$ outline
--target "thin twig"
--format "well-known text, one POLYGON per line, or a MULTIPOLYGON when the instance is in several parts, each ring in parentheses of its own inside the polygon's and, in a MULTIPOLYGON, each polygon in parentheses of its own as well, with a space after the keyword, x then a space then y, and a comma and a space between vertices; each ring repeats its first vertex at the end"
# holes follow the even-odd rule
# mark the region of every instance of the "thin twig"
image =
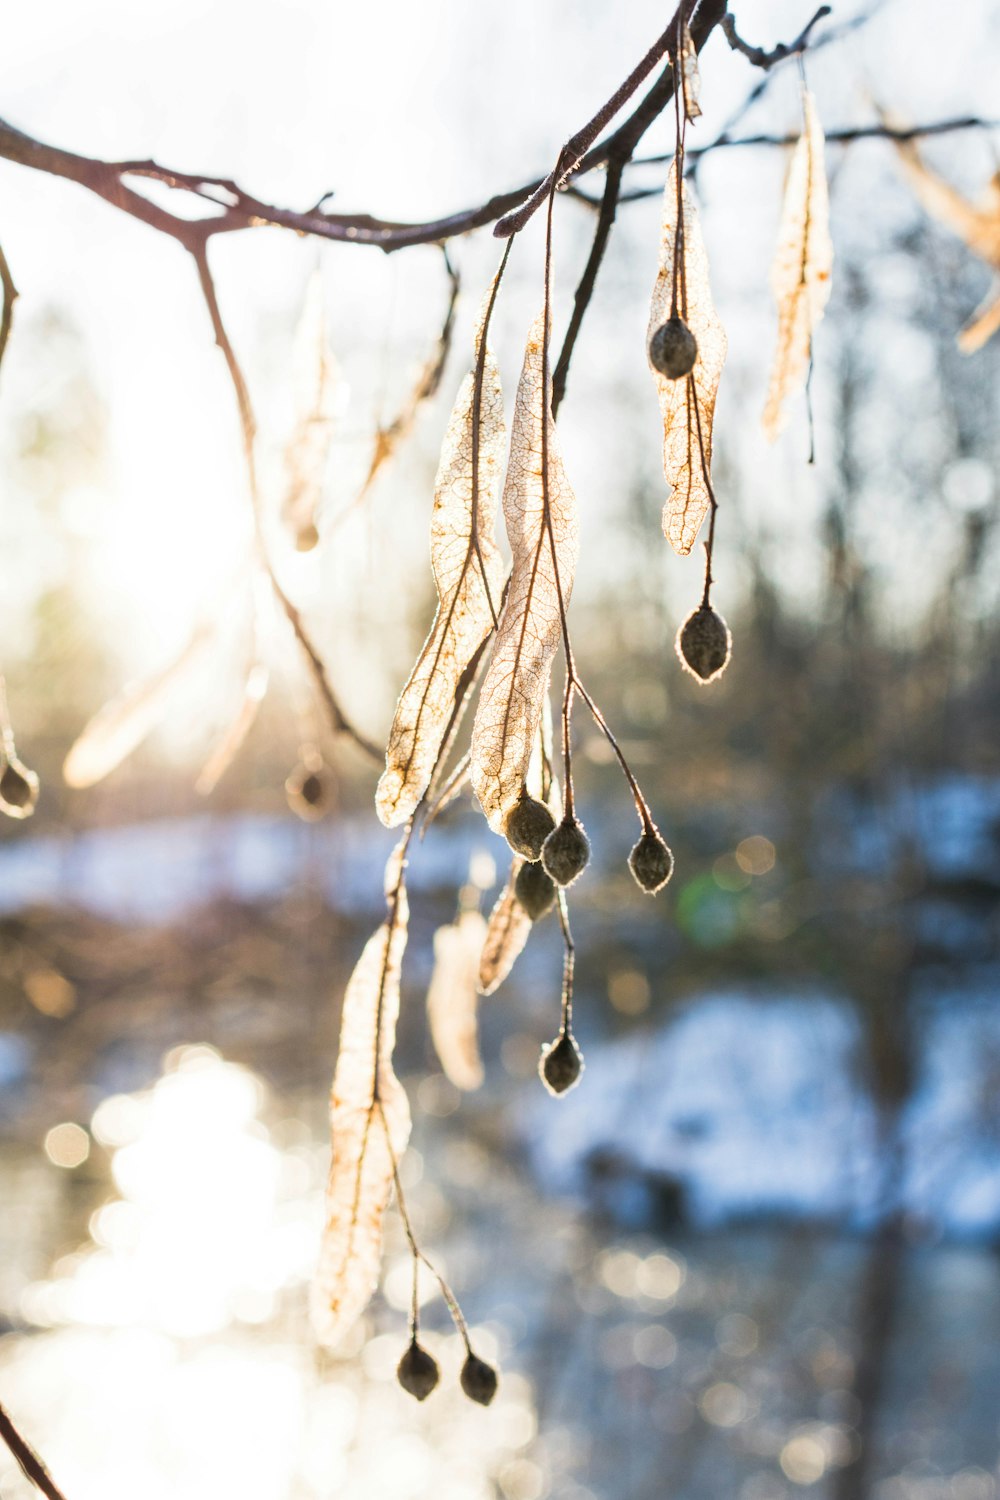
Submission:
POLYGON ((575 293, 573 310, 554 371, 552 393, 552 415, 556 417, 565 394, 570 364, 582 324, 590 303, 615 219, 625 162, 615 159, 608 164, 604 191, 590 252, 575 293))
POLYGON ((2 287, 3 301, 0 316, 0 365, 2 363, 12 326, 14 305, 19 294, 13 280, 2 246, 0 246, 0 283, 2 287))
POLYGON ((0 1404, 0 1437, 5 1443, 28 1479, 50 1500, 65 1500, 65 1496, 55 1483, 41 1460, 17 1429, 4 1407, 0 1404))
POLYGON ((256 424, 248 386, 223 320, 209 263, 206 243, 202 240, 194 243, 191 252, 196 264, 199 280, 212 325, 216 343, 223 354, 231 380, 238 408, 253 518, 257 555, 274 593, 306 658, 335 735, 344 735, 375 760, 381 760, 381 752, 356 729, 343 710, 334 691, 324 662, 305 625, 300 612, 286 593, 278 578, 266 544, 255 457, 256 424))
POLYGON ((721 20, 721 27, 731 48, 743 54, 751 64, 766 71, 790 57, 799 55, 808 47, 811 33, 817 24, 832 13, 831 5, 823 4, 817 10, 795 41, 789 44, 779 44, 769 51, 752 46, 741 39, 737 33, 733 16, 727 13, 721 20))

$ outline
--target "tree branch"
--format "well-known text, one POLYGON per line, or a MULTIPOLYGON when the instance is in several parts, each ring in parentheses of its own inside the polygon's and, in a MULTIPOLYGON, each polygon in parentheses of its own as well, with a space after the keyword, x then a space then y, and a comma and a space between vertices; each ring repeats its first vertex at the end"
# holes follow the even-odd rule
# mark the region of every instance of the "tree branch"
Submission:
POLYGON ((65 1500, 65 1496, 52 1479, 43 1463, 31 1447, 18 1431, 4 1407, 0 1404, 0 1436, 14 1456, 25 1475, 49 1500, 65 1500))
POLYGON ((598 274, 614 222, 619 198, 624 164, 613 160, 608 166, 605 187, 590 253, 576 290, 572 315, 555 368, 553 378, 552 413, 556 416, 565 394, 570 364, 580 330, 592 297, 598 274))
POLYGON ((766 71, 788 58, 799 54, 807 49, 811 32, 818 23, 832 13, 831 5, 823 4, 817 10, 795 41, 789 44, 779 44, 770 51, 754 47, 741 39, 737 33, 733 16, 728 13, 722 17, 721 26, 731 48, 743 54, 751 64, 766 71))
POLYGON ((2 310, 0 314, 0 365, 3 359, 12 326, 14 305, 19 294, 13 280, 2 246, 0 246, 0 283, 3 295, 2 310))

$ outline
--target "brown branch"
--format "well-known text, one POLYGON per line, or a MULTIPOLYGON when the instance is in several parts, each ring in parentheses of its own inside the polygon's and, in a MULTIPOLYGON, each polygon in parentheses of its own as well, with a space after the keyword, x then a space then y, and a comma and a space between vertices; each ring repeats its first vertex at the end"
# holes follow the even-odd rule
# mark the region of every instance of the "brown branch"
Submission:
POLYGON ((590 253, 574 296, 574 307, 553 375, 552 413, 555 419, 565 394, 570 364, 580 330, 592 297, 597 277, 614 223, 620 192, 624 163, 615 160, 608 164, 605 187, 590 253))
POLYGON ((300 613, 283 588, 278 578, 266 544, 255 457, 256 423, 247 384, 223 320, 208 259, 207 247, 204 241, 196 241, 191 249, 216 342, 224 357, 237 401, 254 525, 256 550, 261 566, 306 658, 335 735, 345 735, 376 761, 381 759, 381 752, 357 730, 344 712, 334 691, 322 657, 313 642, 300 613))
POLYGON ((0 1437, 5 1443, 15 1458, 26 1477, 50 1500, 65 1500, 65 1496, 52 1479, 43 1463, 31 1447, 18 1431, 4 1407, 0 1404, 0 1437))
POLYGON ((3 294, 2 313, 0 317, 0 365, 3 359, 12 326, 14 305, 19 294, 13 280, 2 246, 0 246, 0 282, 3 294))
POLYGON ((741 39, 735 30, 735 21, 731 14, 724 15, 721 21, 722 29, 731 48, 743 54, 751 64, 766 71, 790 57, 801 54, 809 45, 810 34, 816 25, 832 13, 832 6, 823 4, 817 10, 795 41, 789 44, 779 44, 770 51, 754 47, 741 39))
MULTIPOLYGON (((991 130, 1000 128, 1000 122, 976 116, 965 116, 911 127, 894 127, 884 124, 824 130, 826 143, 847 144, 858 140, 875 139, 906 141, 974 129, 991 130)), ((788 147, 796 144, 802 132, 777 135, 766 133, 733 138, 723 137, 702 147, 686 148, 687 159, 699 158, 718 149, 734 147, 788 147)), ((671 153, 633 159, 631 166, 661 165, 673 159, 671 153)), ((624 203, 659 194, 662 188, 636 190, 622 194, 619 201, 624 203)), ((595 200, 587 199, 593 206, 597 206, 595 200)))

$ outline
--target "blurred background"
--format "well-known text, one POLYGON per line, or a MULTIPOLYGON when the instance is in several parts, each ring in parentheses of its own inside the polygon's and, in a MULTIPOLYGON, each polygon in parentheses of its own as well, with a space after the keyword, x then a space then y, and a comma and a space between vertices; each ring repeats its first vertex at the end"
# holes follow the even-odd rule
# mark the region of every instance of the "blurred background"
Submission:
MULTIPOLYGON (((249 522, 233 403, 186 255, 74 186, 0 162, 3 246, 21 295, 0 382, 2 662, 20 755, 43 781, 36 816, 0 829, 0 1394, 72 1500, 327 1500, 586 1500, 997 1499, 1000 1444, 1000 700, 997 494, 1000 340, 963 359, 954 335, 985 293, 990 272, 916 204, 886 141, 828 147, 836 269, 812 378, 817 462, 811 467, 804 401, 775 449, 759 433, 776 320, 768 283, 786 154, 772 147, 715 149, 698 162, 697 181, 717 303, 731 341, 717 412, 718 604, 735 634, 729 671, 707 691, 680 674, 672 638, 701 593, 701 560, 674 558, 660 532, 660 432, 643 339, 659 239, 656 195, 623 205, 572 368, 559 432, 582 512, 582 558, 572 613, 577 655, 677 855, 673 882, 654 903, 628 877, 635 816, 604 744, 578 715, 578 802, 596 854, 573 899, 584 1081, 567 1099, 549 1099, 536 1079, 538 1048, 557 1028, 561 942, 550 917, 481 1015, 484 1087, 461 1096, 437 1068, 424 1019, 433 938, 472 869, 486 911, 505 872, 504 847, 463 799, 415 850, 398 1062, 416 1117, 402 1178, 419 1232, 459 1292, 481 1352, 502 1364, 500 1396, 483 1412, 457 1393, 458 1348, 427 1286, 427 1337, 446 1379, 421 1408, 396 1388, 411 1274, 405 1240, 391 1211, 384 1289, 345 1348, 318 1352, 305 1315, 328 1159, 325 1113, 344 982, 381 912, 381 868, 392 842, 372 811, 373 766, 325 737, 285 624, 262 613, 270 688, 242 752, 208 799, 194 790, 200 769, 240 703, 247 663, 249 522), (205 618, 215 631, 146 743, 97 788, 70 790, 60 767, 83 723, 127 682, 163 668, 205 618), (317 746, 323 755, 327 816, 304 823, 287 803, 284 781, 317 746)), ((469 205, 542 171, 663 27, 661 6, 519 1, 496 8, 179 0, 169 7, 54 0, 6 18, 1 113, 38 138, 85 153, 228 175, 266 200, 422 219, 469 205)), ((377 425, 393 419, 436 340, 449 290, 437 249, 387 256, 264 230, 223 237, 213 254, 220 298, 258 405, 265 498, 279 574, 311 624, 352 718, 378 743, 434 609, 425 542, 438 447, 498 250, 487 230, 450 248, 464 286, 442 389, 359 506, 377 425), (338 376, 337 421, 314 553, 299 554, 279 524, 295 326, 314 271, 320 271, 338 376)), ((871 124, 878 104, 913 124, 995 111, 1000 5, 842 1, 828 23, 845 31, 807 60, 826 128, 871 124)), ((704 115, 689 143, 798 128, 795 64, 762 79, 716 35, 702 57, 704 115)), ((510 405, 526 330, 541 298, 538 224, 516 245, 493 327, 510 405)), ((996 137, 977 129, 929 141, 925 159, 972 199, 997 169, 996 137)), ((593 210, 568 196, 556 205, 556 338, 564 327, 593 229, 593 210)), ((812 6, 740 0, 739 30, 762 47, 797 36, 812 6)), ((0 1451, 2 1500, 30 1494, 11 1457, 0 1451)), ((633 166, 630 189, 661 188, 664 165, 633 166)), ((645 138, 643 157, 670 151, 666 119, 645 138)))

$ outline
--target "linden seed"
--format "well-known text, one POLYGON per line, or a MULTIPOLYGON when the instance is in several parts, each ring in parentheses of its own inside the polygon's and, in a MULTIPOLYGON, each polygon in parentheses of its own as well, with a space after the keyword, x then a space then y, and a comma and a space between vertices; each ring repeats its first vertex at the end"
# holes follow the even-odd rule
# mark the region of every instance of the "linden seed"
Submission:
POLYGON ((556 897, 556 887, 540 862, 526 862, 519 870, 515 880, 514 895, 526 913, 533 922, 537 921, 553 907, 556 897))
POLYGON ((419 1344, 414 1336, 397 1366, 397 1379, 402 1388, 422 1403, 438 1384, 440 1377, 439 1367, 434 1357, 419 1344))
POLYGON ((543 1047, 539 1065, 539 1074, 547 1089, 554 1095, 562 1095, 574 1087, 581 1077, 584 1067, 583 1056, 571 1032, 563 1030, 553 1041, 543 1047))
POLYGON ((300 764, 290 775, 284 785, 290 809, 305 821, 314 821, 324 816, 329 808, 332 789, 329 775, 324 770, 310 770, 300 764))
POLYGON ((674 316, 654 331, 649 344, 649 359, 655 370, 670 380, 678 380, 690 374, 696 362, 698 351, 697 341, 687 324, 678 316, 674 316))
POLYGON ((628 862, 633 876, 640 887, 649 894, 656 894, 669 880, 673 871, 674 860, 670 849, 657 830, 643 833, 631 851, 628 862))
POLYGON ((543 844, 556 825, 553 816, 546 804, 525 794, 520 797, 506 817, 503 830, 509 845, 514 852, 533 862, 540 860, 543 844))
POLYGON ((496 1393, 498 1385, 498 1377, 495 1369, 470 1351, 463 1365, 460 1377, 461 1388, 468 1398, 484 1406, 490 1405, 496 1393))
POLYGON ((542 848, 542 863, 554 882, 563 887, 571 885, 583 871, 590 857, 590 844, 582 825, 574 817, 566 817, 547 838, 542 848))
POLYGON ((309 523, 298 530, 295 540, 296 549, 301 552, 308 552, 315 549, 319 541, 319 534, 315 524, 309 523))
POLYGON ((706 684, 719 677, 727 665, 731 654, 732 638, 726 622, 710 605, 702 604, 689 615, 678 631, 675 647, 682 666, 701 683, 706 684))
POLYGON ((14 819, 24 819, 32 815, 37 803, 39 792, 39 782, 37 774, 12 757, 4 767, 0 779, 0 809, 14 819))

